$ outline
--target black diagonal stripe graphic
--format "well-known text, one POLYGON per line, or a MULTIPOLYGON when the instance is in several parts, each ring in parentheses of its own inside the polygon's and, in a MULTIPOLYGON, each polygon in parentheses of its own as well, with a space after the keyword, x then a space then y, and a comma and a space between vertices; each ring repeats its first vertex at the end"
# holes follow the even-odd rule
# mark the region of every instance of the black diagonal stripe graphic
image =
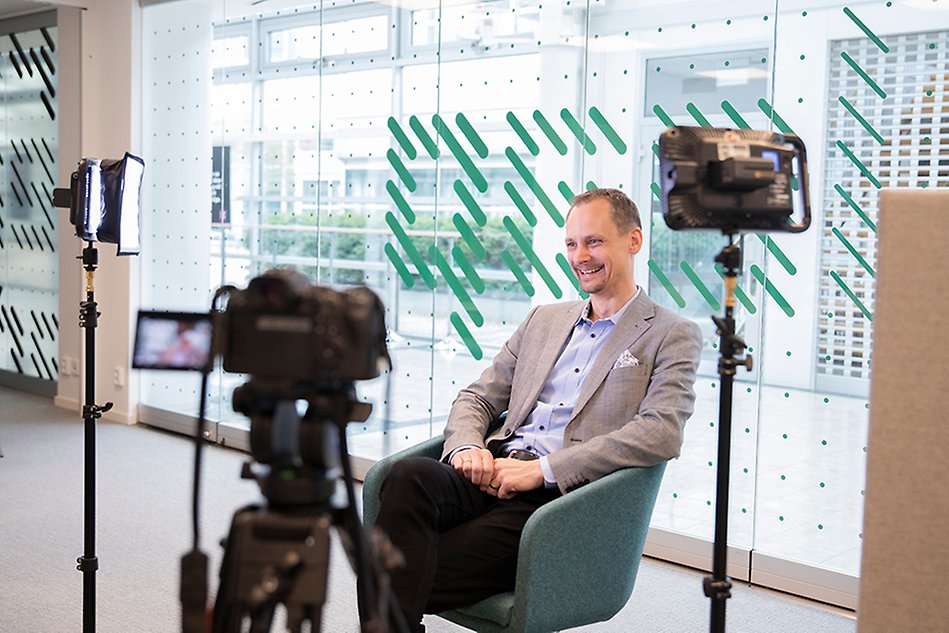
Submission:
POLYGON ((22 347, 19 343, 14 325, 10 318, 5 306, 0 306, 0 312, 3 316, 8 328, 14 342, 18 348, 22 357, 23 354, 22 347))
POLYGON ((58 363, 55 357, 50 357, 50 361, 58 377, 59 370, 58 367, 58 363))
POLYGON ((55 246, 51 240, 49 235, 46 229, 46 227, 41 227, 41 229, 48 244, 49 244, 51 251, 55 252, 56 249, 55 246))
POLYGON ((38 377, 43 378, 43 373, 38 363, 37 362, 35 354, 34 355, 31 351, 30 357, 36 370, 37 374, 38 377))
POLYGON ((41 151, 37 145, 35 139, 31 138, 31 143, 33 146, 37 156, 41 163, 51 183, 55 184, 55 180, 52 175, 43 156, 41 151))
POLYGON ((45 247, 40 239, 39 234, 38 234, 34 225, 30 225, 31 230, 41 251, 45 251, 45 247))
POLYGON ((46 139, 41 137, 41 142, 43 145, 51 161, 55 162, 55 157, 49 147, 46 141, 46 139))
POLYGON ((10 144, 14 151, 17 157, 18 161, 22 163, 23 159, 19 152, 18 148, 16 147, 15 142, 11 138, 10 143, 10 144))
POLYGON ((21 365, 15 353, 11 347, 10 353, 18 372, 18 373, 22 374, 24 373, 21 365))
POLYGON ((0 319, 0 333, 6 333, 6 327, 4 324, 4 320, 2 319, 0 319))
POLYGON ((24 66, 31 77, 33 76, 33 71, 28 59, 18 39, 15 34, 11 33, 9 36, 19 56, 22 61, 24 66))
POLYGON ((15 186, 13 182, 11 180, 10 184, 10 188, 16 196, 19 206, 23 207, 22 206, 24 205, 23 200, 20 196, 18 191, 15 186))
POLYGON ((14 322, 16 325, 19 332, 21 336, 25 335, 25 331, 20 321, 15 308, 11 305, 9 310, 14 322))
POLYGON ((23 244, 17 232, 16 233, 16 229, 15 225, 12 224, 10 225, 11 231, 16 239, 21 249, 23 248, 23 244))
POLYGON ((40 30, 47 44, 51 51, 55 52, 55 45, 54 41, 51 37, 46 27, 41 27, 40 30))
POLYGON ((56 337, 52 327, 51 327, 48 319, 45 312, 41 312, 41 316, 44 324, 45 324, 46 328, 49 333, 51 340, 55 341, 56 337))
POLYGON ((43 103, 50 117, 50 119, 55 121, 56 117, 51 103, 45 92, 41 91, 40 96, 43 103))
MULTIPOLYGON (((32 242, 26 229, 26 224, 21 225, 21 233, 23 238, 27 243, 31 250, 36 250, 32 242)), ((12 311, 12 306, 11 309, 12 311)))
POLYGON ((13 52, 14 51, 9 51, 8 54, 9 58, 13 65, 20 78, 24 78, 22 70, 13 52))
POLYGON ((52 313, 51 318, 57 331, 58 331, 59 327, 58 319, 56 315, 52 313))
POLYGON ((30 48, 30 56, 34 63, 43 81, 44 82, 51 97, 55 98, 56 94, 55 88, 52 84, 50 78, 47 76, 42 64, 34 49, 30 48))
POLYGON ((24 140, 24 139, 21 138, 21 145, 30 163, 34 163, 34 160, 24 140))
POLYGON ((52 59, 48 53, 45 47, 41 47, 41 55, 45 61, 51 75, 56 75, 56 70, 55 65, 52 59))
POLYGON ((28 202, 31 208, 33 204, 32 198, 29 193, 20 174, 16 164, 11 164, 11 167, 13 170, 25 196, 28 202))
POLYGON ((30 310, 30 313, 33 320, 40 335, 40 338, 45 340, 45 334, 37 316, 35 310, 30 310))
POLYGON ((36 187, 35 183, 31 182, 31 186, 36 196, 42 210, 51 228, 55 228, 52 221, 51 217, 46 207, 44 200, 52 200, 48 196, 44 198, 44 197, 39 191, 36 187))
POLYGON ((31 333, 32 340, 36 349, 43 366, 47 374, 52 380, 53 376, 48 363, 44 355, 34 334, 31 333))

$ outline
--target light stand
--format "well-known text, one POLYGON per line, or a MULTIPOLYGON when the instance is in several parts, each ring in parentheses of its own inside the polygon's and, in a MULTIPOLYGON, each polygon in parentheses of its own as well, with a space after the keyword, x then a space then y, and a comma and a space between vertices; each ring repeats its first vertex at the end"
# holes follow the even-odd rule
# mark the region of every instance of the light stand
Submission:
POLYGON ((95 404, 95 331, 99 314, 94 297, 94 276, 98 261, 98 252, 90 240, 80 256, 86 277, 86 300, 80 303, 79 326, 85 329, 85 397, 82 412, 84 423, 84 553, 77 560, 77 569, 83 573, 83 633, 95 633, 96 572, 98 568, 98 560, 95 553, 95 495, 96 451, 95 446, 96 420, 112 408, 113 403, 109 402, 102 406, 95 404))
POLYGON ((703 579, 704 594, 711 599, 710 632, 715 633, 725 633, 726 600, 731 597, 731 580, 727 575, 727 536, 733 381, 737 366, 743 365, 750 371, 752 367, 752 357, 735 358, 745 350, 746 345, 743 339, 735 334, 735 325, 733 314, 737 273, 742 264, 740 245, 734 241, 734 233, 726 233, 728 243, 714 260, 724 266, 725 308, 725 317, 711 316, 720 337, 720 358, 719 362, 720 388, 720 398, 715 531, 712 575, 703 579))

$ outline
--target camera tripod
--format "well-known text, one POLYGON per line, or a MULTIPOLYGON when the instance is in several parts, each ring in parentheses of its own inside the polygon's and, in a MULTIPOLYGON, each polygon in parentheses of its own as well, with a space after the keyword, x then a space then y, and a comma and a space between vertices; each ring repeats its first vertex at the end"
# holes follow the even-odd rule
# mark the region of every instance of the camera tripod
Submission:
MULTIPOLYGON (((408 629, 388 585, 388 570, 397 564, 400 557, 382 536, 369 540, 356 512, 353 479, 346 446, 346 423, 367 419, 372 405, 354 401, 349 390, 314 390, 252 380, 234 392, 234 408, 251 418, 251 449, 257 464, 245 463, 241 477, 256 480, 266 501, 246 506, 235 513, 225 545, 218 592, 213 609, 213 633, 264 633, 270 630, 278 605, 286 609, 288 631, 299 633, 307 621, 312 632, 319 631, 323 604, 326 600, 331 526, 336 526, 356 574, 361 633, 400 633, 408 629), (346 499, 336 499, 338 464, 342 465, 346 499), (302 416, 297 413, 298 401, 308 404, 302 416)), ((189 592, 203 608, 204 597, 184 576, 192 572, 200 576, 200 568, 183 566, 182 601, 186 612, 189 592)), ((193 609, 191 621, 185 614, 184 630, 199 630, 193 609)))
POLYGON ((703 579, 703 591, 711 601, 710 632, 715 633, 725 633, 726 600, 731 597, 732 581, 727 575, 727 542, 729 479, 732 415, 733 383, 737 367, 744 366, 750 371, 752 367, 752 357, 735 358, 747 348, 744 340, 735 333, 735 322, 733 316, 738 271, 741 267, 742 259, 739 243, 733 241, 734 235, 726 232, 728 243, 716 257, 715 261, 724 267, 725 307, 724 317, 711 316, 720 337, 720 358, 718 367, 720 378, 719 432, 718 439, 716 504, 713 561, 713 574, 703 579))

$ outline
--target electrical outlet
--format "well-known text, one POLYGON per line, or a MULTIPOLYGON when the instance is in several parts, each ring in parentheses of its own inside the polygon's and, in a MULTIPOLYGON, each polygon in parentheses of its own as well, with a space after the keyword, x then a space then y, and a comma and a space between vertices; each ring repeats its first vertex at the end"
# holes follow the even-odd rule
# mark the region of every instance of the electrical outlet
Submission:
POLYGON ((124 377, 124 371, 122 367, 116 366, 113 371, 113 383, 115 387, 120 389, 124 387, 125 382, 124 377))

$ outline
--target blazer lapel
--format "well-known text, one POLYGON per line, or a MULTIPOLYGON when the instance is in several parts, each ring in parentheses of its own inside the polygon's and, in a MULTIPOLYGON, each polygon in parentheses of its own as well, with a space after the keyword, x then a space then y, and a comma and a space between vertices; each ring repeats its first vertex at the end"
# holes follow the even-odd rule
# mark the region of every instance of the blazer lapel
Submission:
POLYGON ((541 392, 546 383, 551 370, 558 359, 569 337, 573 331, 573 327, 585 308, 587 302, 579 302, 576 306, 563 311, 555 317, 556 321, 551 325, 549 338, 540 349, 536 358, 532 360, 529 388, 525 398, 521 400, 517 409, 509 412, 509 421, 518 426, 534 407, 541 392))
POLYGON ((655 316, 655 304, 643 291, 638 298, 629 307, 615 327, 595 360, 582 384, 580 393, 575 404, 571 417, 571 421, 575 419, 609 373, 618 357, 627 349, 651 327, 650 320, 655 316))

